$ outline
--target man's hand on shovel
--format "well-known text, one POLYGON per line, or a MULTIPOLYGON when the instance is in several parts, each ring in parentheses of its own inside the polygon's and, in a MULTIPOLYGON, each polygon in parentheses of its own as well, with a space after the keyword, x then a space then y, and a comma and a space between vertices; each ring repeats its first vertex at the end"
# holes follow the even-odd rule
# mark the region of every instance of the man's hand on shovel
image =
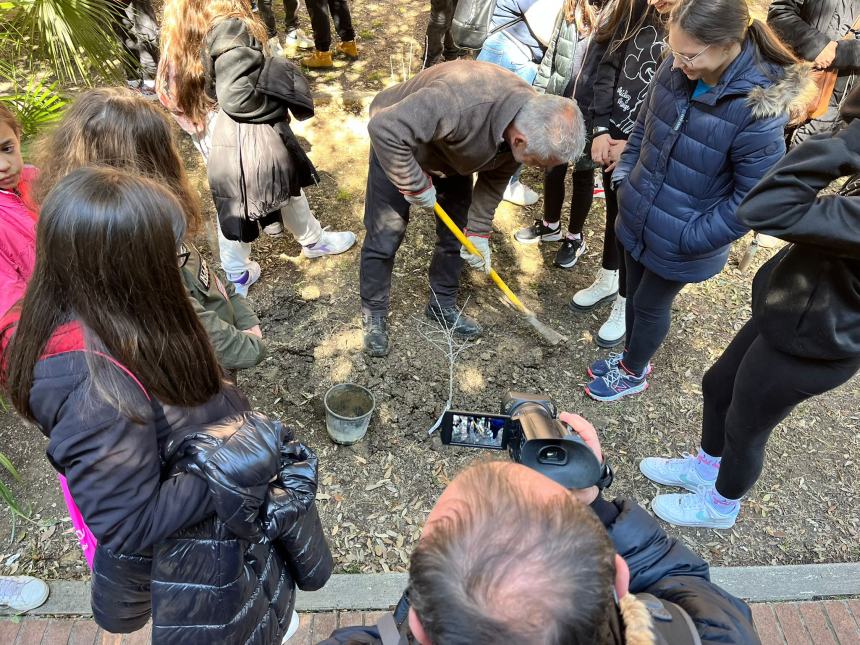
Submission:
POLYGON ((460 255, 473 269, 483 271, 488 274, 491 272, 491 251, 489 243, 489 236, 467 233, 466 234, 468 239, 480 253, 484 257, 480 257, 470 252, 465 246, 461 246, 460 255))

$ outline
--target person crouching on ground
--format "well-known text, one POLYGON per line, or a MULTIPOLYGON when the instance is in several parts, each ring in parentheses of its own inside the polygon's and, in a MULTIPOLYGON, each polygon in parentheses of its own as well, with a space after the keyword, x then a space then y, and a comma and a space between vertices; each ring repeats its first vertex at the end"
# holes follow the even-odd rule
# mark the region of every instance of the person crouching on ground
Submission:
POLYGON ((483 260, 463 249, 441 220, 436 221, 437 242, 429 271, 430 295, 425 314, 432 319, 443 320, 461 338, 475 338, 482 332, 478 323, 457 311, 456 300, 463 258, 474 268, 489 272, 491 265, 490 236, 494 214, 510 177, 521 163, 547 169, 579 157, 586 141, 582 116, 574 102, 558 96, 538 95, 530 85, 512 73, 488 62, 454 61, 426 69, 409 80, 380 92, 371 104, 368 131, 372 142, 363 221, 367 232, 361 252, 360 286, 364 331, 364 352, 371 356, 384 356, 389 352, 388 311, 394 257, 406 233, 411 205, 431 209, 437 201, 482 253, 483 260))

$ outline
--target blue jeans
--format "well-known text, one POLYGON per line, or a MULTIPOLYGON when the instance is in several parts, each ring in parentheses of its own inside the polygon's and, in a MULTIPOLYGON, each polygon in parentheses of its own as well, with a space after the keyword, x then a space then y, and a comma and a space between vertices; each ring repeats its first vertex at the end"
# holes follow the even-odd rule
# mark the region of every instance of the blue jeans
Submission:
POLYGON ((531 55, 524 46, 519 46, 502 31, 491 36, 486 39, 476 60, 493 63, 511 71, 531 85, 535 80, 539 66, 532 60, 531 55))

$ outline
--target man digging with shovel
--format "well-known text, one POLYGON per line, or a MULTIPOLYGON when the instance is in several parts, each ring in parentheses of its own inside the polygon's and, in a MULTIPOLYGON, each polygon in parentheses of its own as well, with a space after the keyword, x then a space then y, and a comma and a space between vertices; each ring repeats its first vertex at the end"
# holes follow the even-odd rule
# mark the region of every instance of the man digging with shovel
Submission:
POLYGON ((516 75, 493 64, 462 60, 437 65, 377 94, 370 107, 369 131, 371 146, 364 219, 366 233, 361 256, 360 277, 365 353, 376 358, 389 352, 387 317, 394 257, 404 237, 411 205, 432 209, 437 200, 458 227, 465 227, 467 236, 484 258, 470 254, 440 219, 436 222, 437 242, 429 270, 430 296, 425 315, 443 323, 462 339, 480 336, 481 326, 457 310, 456 299, 463 258, 474 268, 490 273, 491 255, 489 240, 494 214, 510 177, 521 163, 546 169, 575 160, 583 151, 585 136, 582 116, 574 102, 560 96, 540 95, 516 75))

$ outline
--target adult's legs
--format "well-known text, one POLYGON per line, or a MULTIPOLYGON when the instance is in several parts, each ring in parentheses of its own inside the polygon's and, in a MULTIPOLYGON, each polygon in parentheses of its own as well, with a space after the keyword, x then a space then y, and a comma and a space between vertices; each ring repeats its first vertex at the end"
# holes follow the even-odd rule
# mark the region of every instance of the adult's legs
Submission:
POLYGON ((112 15, 112 29, 126 53, 126 58, 123 63, 127 79, 154 79, 159 61, 159 30, 153 7, 150 0, 133 0, 112 15))
POLYGON ((723 455, 716 483, 716 493, 728 499, 739 499, 750 490, 760 475, 763 467, 765 446, 773 429, 801 402, 835 388, 849 380, 860 368, 860 358, 826 361, 792 356, 774 349, 761 336, 757 336, 746 351, 737 369, 731 400, 725 418, 724 442, 721 452, 715 442, 707 452, 716 456, 723 455))
MULTIPOLYGON (((463 262, 460 256, 460 243, 440 219, 436 217, 436 228, 437 240, 429 270, 429 280, 431 292, 430 303, 435 305, 437 300, 442 308, 456 306, 456 299, 463 262)), ((433 178, 437 193, 437 201, 461 230, 466 226, 469 208, 471 203, 473 185, 471 176, 455 176, 446 178, 433 178)))
POLYGON ((632 258, 629 253, 625 253, 628 277, 628 297, 626 305, 627 341, 623 362, 624 367, 635 375, 643 374, 649 362, 668 334, 671 322, 671 303, 684 286, 684 283, 667 280, 650 271, 632 258), (631 280, 631 272, 636 276, 631 280))
POLYGON ((298 0, 285 0, 283 1, 285 12, 285 28, 287 32, 297 29, 299 26, 297 14, 298 8, 298 0))
POLYGON ((355 40, 355 35, 348 3, 348 0, 328 0, 328 6, 335 29, 341 42, 349 42, 355 40))
MULTIPOLYGON (((425 47, 422 68, 426 68, 438 63, 443 55, 443 51, 448 49, 449 31, 454 10, 455 4, 453 0, 430 0, 430 16, 425 35, 425 47)), ((451 39, 451 43, 453 47, 453 40, 451 39)))
POLYGON ((273 39, 277 34, 276 21, 272 6, 272 0, 257 0, 258 11, 266 27, 268 37, 273 39))
POLYGON ((327 0, 305 0, 306 7, 310 18, 314 41, 316 50, 322 52, 326 52, 330 51, 332 39, 331 33, 330 18, 327 0))
POLYGON ((366 192, 364 221, 366 233, 361 252, 360 271, 360 292, 363 312, 367 314, 384 313, 388 311, 394 257, 404 237, 409 219, 409 204, 395 186, 390 182, 373 151, 371 150, 366 192))

